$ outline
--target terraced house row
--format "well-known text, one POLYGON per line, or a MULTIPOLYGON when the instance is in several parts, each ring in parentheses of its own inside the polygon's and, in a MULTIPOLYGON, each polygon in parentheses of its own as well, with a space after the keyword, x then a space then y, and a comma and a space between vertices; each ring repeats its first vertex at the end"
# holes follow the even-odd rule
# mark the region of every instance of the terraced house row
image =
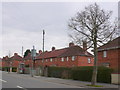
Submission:
MULTIPOLYGON (((66 67, 82 66, 93 66, 94 61, 93 60, 93 55, 89 53, 86 49, 87 47, 85 43, 82 49, 81 47, 80 47, 76 45, 73 44, 75 43, 69 43, 69 46, 65 48, 61 49, 55 49, 55 46, 54 48, 53 46, 51 51, 46 51, 43 53, 40 49, 38 54, 37 52, 37 56, 35 58, 34 65, 35 67, 44 66, 51 66, 66 67), (43 59, 44 57, 44 61, 43 59)), ((8 67, 10 65, 13 67, 18 67, 19 65, 19 64, 23 63, 21 64, 27 65, 31 67, 32 63, 32 60, 30 52, 26 57, 22 57, 16 53, 15 52, 14 56, 10 57, 10 58, 7 56, 2 58, 2 67, 8 67)))
MULTIPOLYGON (((26 57, 22 57, 16 53, 11 57, 10 58, 7 56, 2 58, 1 63, 2 67, 9 67, 11 65, 13 67, 19 67, 20 64, 25 64, 23 65, 30 66, 31 68, 33 62, 34 64, 34 67, 45 66, 51 66, 64 67, 68 67, 89 66, 93 66, 94 64, 94 62, 93 55, 87 51, 87 44, 85 43, 83 43, 83 47, 78 46, 73 43, 69 43, 69 46, 65 48, 59 49, 55 49, 55 47, 52 47, 51 51, 46 51, 43 53, 40 49, 36 56, 34 62, 32 60, 31 54, 29 53, 26 57)), ((107 67, 112 68, 118 71, 120 63, 120 57, 119 59, 120 53, 120 37, 117 38, 98 48, 98 64, 99 66, 103 66, 107 67)))

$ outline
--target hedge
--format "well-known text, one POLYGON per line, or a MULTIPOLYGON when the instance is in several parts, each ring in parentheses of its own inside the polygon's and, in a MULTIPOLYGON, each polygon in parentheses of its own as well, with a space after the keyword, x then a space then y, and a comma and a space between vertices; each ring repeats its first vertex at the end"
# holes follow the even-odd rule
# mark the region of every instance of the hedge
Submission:
MULTIPOLYGON (((48 67, 48 75, 49 77, 64 78, 76 80, 85 81, 91 81, 92 78, 93 68, 92 66, 85 66, 81 67, 74 67, 70 68, 64 67, 48 67)), ((105 67, 98 67, 98 69, 97 82, 107 83, 111 83, 111 74, 113 70, 109 68, 105 67)))
MULTIPOLYGON (((2 67, 2 71, 6 71, 10 70, 10 67, 2 67)), ((12 72, 17 72, 17 67, 12 67, 12 72)))
POLYGON ((75 67, 77 68, 72 68, 71 71, 71 79, 83 81, 91 81, 92 75, 93 67, 75 67))
POLYGON ((48 77, 52 77, 61 78, 69 78, 68 74, 69 76, 70 74, 70 68, 62 67, 48 67, 48 77))

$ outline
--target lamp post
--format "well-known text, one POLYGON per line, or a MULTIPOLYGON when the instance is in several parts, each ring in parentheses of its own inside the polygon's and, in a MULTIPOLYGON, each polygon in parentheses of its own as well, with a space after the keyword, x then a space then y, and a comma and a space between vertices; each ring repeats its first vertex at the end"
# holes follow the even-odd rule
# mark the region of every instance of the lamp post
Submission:
POLYGON ((31 73, 31 77, 35 76, 34 75, 33 73, 34 69, 34 62, 36 55, 36 50, 34 46, 33 45, 33 49, 31 51, 32 63, 31 73))

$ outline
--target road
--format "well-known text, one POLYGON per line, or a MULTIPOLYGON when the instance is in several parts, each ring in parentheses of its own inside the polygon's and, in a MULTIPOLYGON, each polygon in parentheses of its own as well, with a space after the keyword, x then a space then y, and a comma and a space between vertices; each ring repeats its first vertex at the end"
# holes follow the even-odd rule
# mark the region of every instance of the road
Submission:
MULTIPOLYGON (((0 85, 2 81, 2 87, 3 89, 1 90, 40 90, 40 89, 44 90, 43 88, 47 89, 46 90, 48 89, 51 90, 49 89, 54 90, 54 89, 57 90, 61 89, 65 90, 63 89, 68 90, 117 90, 119 89, 115 88, 112 89, 110 88, 106 89, 108 88, 103 88, 99 89, 101 88, 96 89, 95 87, 95 89, 91 88, 86 88, 78 86, 72 85, 74 84, 70 85, 68 83, 68 85, 64 83, 60 83, 52 82, 47 79, 41 77, 41 78, 32 77, 29 75, 19 74, 13 73, 9 73, 9 74, 6 72, 2 72, 2 77, 0 77, 0 85)), ((58 80, 56 79, 52 81, 58 80)), ((1 74, 1 70, 0 72, 1 74)))
POLYGON ((6 72, 2 72, 2 78, 0 78, 0 81, 2 81, 2 88, 22 88, 20 89, 24 88, 22 89, 33 88, 81 88, 76 86, 67 85, 56 83, 46 81, 42 79, 42 80, 32 77, 18 74, 11 73, 9 74, 6 72))

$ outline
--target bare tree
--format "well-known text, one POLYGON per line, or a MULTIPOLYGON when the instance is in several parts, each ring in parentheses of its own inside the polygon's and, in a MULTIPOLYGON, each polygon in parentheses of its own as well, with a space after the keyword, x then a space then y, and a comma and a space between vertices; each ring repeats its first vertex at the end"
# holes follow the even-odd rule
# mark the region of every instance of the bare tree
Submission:
POLYGON ((113 23, 110 22, 110 18, 112 13, 112 11, 106 11, 106 12, 102 9, 95 3, 96 4, 90 5, 87 7, 85 7, 84 11, 78 12, 75 17, 72 17, 69 22, 68 25, 70 29, 74 31, 74 33, 70 35, 69 35, 76 43, 81 44, 81 41, 85 40, 86 42, 87 40, 88 48, 93 48, 94 56, 94 65, 93 74, 91 82, 92 85, 95 85, 97 80, 97 60, 98 62, 97 55, 97 47, 108 42, 109 41, 113 40, 117 35, 115 34, 119 34, 117 32, 117 20, 113 23))

